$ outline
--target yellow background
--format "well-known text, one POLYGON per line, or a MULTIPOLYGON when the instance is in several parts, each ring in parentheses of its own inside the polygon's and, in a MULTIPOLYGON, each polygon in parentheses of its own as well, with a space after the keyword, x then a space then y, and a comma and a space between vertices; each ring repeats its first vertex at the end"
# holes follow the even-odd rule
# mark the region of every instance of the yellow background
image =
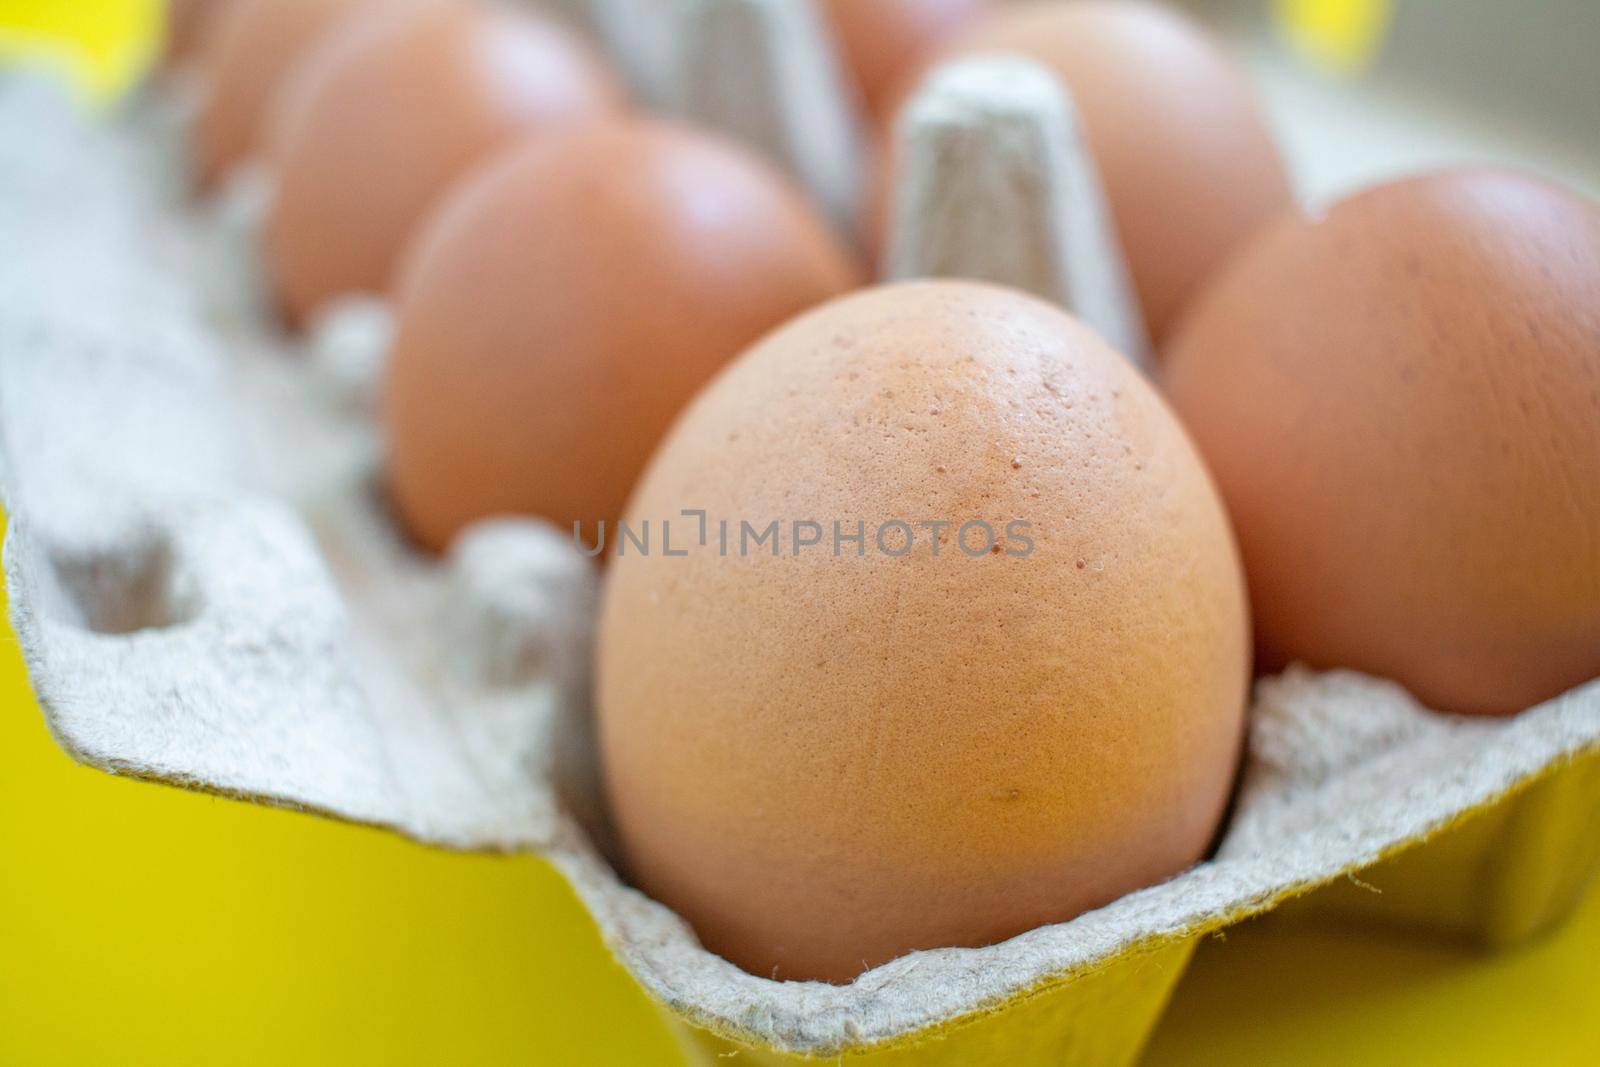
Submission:
POLYGON ((159 35, 164 7, 162 0, 0 0, 0 61, 26 56, 30 61, 53 64, 63 70, 88 99, 105 101, 130 84, 149 60, 159 35))
MULTIPOLYGON (((608 956, 588 918, 557 875, 535 858, 490 858, 441 854, 381 833, 112 778, 71 764, 47 736, 8 627, 0 627, 0 1064, 348 1064, 387 1063, 648 1065, 677 1063, 674 1045, 652 1007, 608 956)), ((1269 917, 1204 944, 1150 1050, 1150 1064, 1587 1064, 1600 1048, 1600 890, 1558 936, 1515 953, 1487 958, 1439 944, 1291 926, 1269 917)), ((0 0, 0 55, 41 49, 101 99, 129 81, 146 55, 156 8, 152 0, 0 0)))

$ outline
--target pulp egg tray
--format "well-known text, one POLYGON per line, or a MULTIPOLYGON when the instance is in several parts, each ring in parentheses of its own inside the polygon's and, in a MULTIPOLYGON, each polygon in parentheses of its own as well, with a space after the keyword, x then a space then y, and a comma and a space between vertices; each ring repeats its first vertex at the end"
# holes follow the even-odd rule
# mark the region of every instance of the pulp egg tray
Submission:
MULTIPOLYGON (((381 303, 351 302, 305 342, 283 338, 257 310, 250 222, 271 190, 249 178, 204 211, 175 198, 172 102, 155 89, 107 123, 83 118, 49 82, 15 75, 0 81, 0 486, 9 520, 3 555, 13 624, 50 731, 72 758, 107 771, 384 828, 440 848, 537 853, 566 875, 620 963, 676 1023, 688 1057, 770 1063, 851 1054, 873 1063, 1109 1065, 1134 1060, 1201 936, 1333 883, 1297 905, 1420 923, 1499 943, 1554 923, 1577 898, 1600 858, 1600 680, 1506 720, 1459 717, 1423 710, 1396 684, 1350 672, 1295 669, 1259 683, 1238 799, 1214 857, 1185 873, 1074 919, 986 947, 917 951, 839 986, 757 978, 702 949, 683 920, 623 882, 610 865, 586 686, 597 576, 561 531, 531 520, 495 520, 469 530, 443 560, 414 552, 388 516, 381 493, 382 449, 370 408, 385 322, 381 303)), ((1020 60, 985 59, 943 70, 918 97, 901 132, 907 167, 889 251, 890 274, 960 273, 1013 283, 1067 303, 1137 358, 1145 349, 1090 162, 1060 88, 1020 60), (990 243, 950 203, 984 204, 990 243)), ((756 48, 737 49, 756 57, 722 99, 767 93, 746 136, 783 160, 838 216, 848 212, 853 136, 825 56, 776 80, 756 48), (795 163, 794 98, 833 110, 832 162, 795 163)), ((655 89, 636 58, 628 69, 684 112, 739 134, 751 113, 719 114, 718 95, 655 89)), ((691 6, 788 14, 801 5, 709 3, 691 6)))

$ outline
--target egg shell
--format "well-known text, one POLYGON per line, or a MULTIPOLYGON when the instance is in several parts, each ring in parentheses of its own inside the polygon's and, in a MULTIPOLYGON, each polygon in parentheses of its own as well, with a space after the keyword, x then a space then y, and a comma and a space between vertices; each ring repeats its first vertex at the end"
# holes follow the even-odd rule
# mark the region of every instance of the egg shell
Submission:
POLYGON ((1186 304, 1253 232, 1292 205, 1290 182, 1250 84, 1219 43, 1187 16, 1162 5, 1135 0, 1046 0, 1001 8, 956 41, 948 54, 1015 53, 1037 59, 1058 74, 1072 95, 1100 172, 1152 341, 1165 339, 1186 304))
POLYGON ((658 453, 628 508, 631 525, 655 524, 656 552, 613 558, 598 637, 598 710, 607 795, 635 884, 688 919, 706 946, 759 976, 840 981, 917 948, 984 945, 1081 913, 1181 871, 1205 855, 1222 813, 1238 759, 1249 665, 1245 594, 1236 550, 1218 496, 1181 426, 1148 383, 1092 332, 1053 306, 1004 288, 929 281, 868 290, 808 314, 749 350, 697 398, 658 453), (931 528, 903 555, 904 532, 877 536, 889 521, 949 520, 936 558, 931 528), (782 527, 778 551, 740 548, 741 522, 760 529, 776 518, 782 527), (791 521, 822 523, 823 544, 797 551, 791 521), (865 551, 832 542, 836 520, 848 535, 867 523, 865 551), (701 548, 688 508, 707 511, 710 545, 701 548), (988 550, 981 530, 960 535, 969 520, 990 522, 999 541, 988 550), (671 524, 677 558, 662 552, 662 519, 671 524), (1024 519, 1032 553, 1008 535, 1024 519), (720 521, 733 524, 729 551, 721 551, 720 521))
POLYGON ((1600 208, 1573 193, 1512 173, 1464 169, 1383 185, 1338 204, 1317 220, 1287 220, 1264 235, 1201 302, 1166 354, 1166 386, 1216 473, 1240 533, 1262 646, 1274 663, 1296 659, 1318 667, 1350 667, 1399 680, 1435 709, 1471 713, 1514 713, 1600 674, 1600 208))
POLYGON ((992 4, 992 0, 825 0, 824 10, 835 33, 841 57, 871 115, 882 120, 893 105, 897 86, 912 72, 924 65, 945 43, 992 4))
POLYGON ((385 393, 391 488, 402 517, 420 543, 439 550, 466 524, 496 514, 529 514, 581 527, 592 540, 601 521, 614 526, 629 491, 670 421, 712 374, 758 337, 791 316, 859 284, 859 268, 802 195, 767 162, 729 142, 683 127, 650 121, 621 120, 512 150, 459 188, 420 235, 399 295, 398 332, 385 393))
POLYGON ((194 130, 195 159, 202 187, 214 186, 228 170, 266 148, 270 101, 293 67, 319 40, 362 6, 385 0, 236 0, 217 14, 205 38, 200 60, 204 91, 194 130))
POLYGON ((619 111, 624 99, 619 85, 584 43, 564 27, 525 8, 443 2, 397 4, 349 24, 297 72, 274 124, 272 153, 279 189, 264 234, 268 267, 283 310, 291 322, 301 326, 327 301, 352 292, 387 292, 408 234, 453 182, 486 157, 520 137, 554 132, 619 111))

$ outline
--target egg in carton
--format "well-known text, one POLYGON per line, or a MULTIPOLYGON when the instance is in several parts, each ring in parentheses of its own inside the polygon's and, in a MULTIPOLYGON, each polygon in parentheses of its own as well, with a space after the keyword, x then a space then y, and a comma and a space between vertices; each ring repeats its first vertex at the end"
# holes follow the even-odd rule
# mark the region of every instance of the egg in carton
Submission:
MULTIPOLYGON (((1135 1059, 1200 937, 1347 876, 1399 886, 1395 894, 1346 891, 1367 910, 1389 910, 1500 941, 1557 919, 1594 868, 1600 682, 1503 721, 1454 717, 1424 710, 1394 684, 1348 672, 1295 669, 1260 683, 1238 803, 1211 860, 1078 918, 987 947, 920 950, 839 985, 769 981, 704 951, 685 922, 622 882, 610 864, 587 700, 588 648, 597 578, 563 533, 528 519, 475 526, 440 561, 418 555, 396 530, 374 485, 383 456, 369 408, 389 326, 382 304, 358 298, 323 320, 301 362, 262 317, 252 235, 271 185, 246 177, 208 222, 172 212, 158 123, 91 129, 49 92, 22 80, 0 88, 0 239, 22 252, 0 268, 0 471, 10 523, 4 552, 14 625, 51 732, 75 759, 110 771, 383 827, 442 848, 537 852, 566 874, 618 959, 674 1020, 691 1057, 738 1053, 756 1063, 857 1054, 869 1062, 1117 1064, 1135 1059)), ((1090 158, 1061 87, 1027 61, 991 57, 940 69, 905 111, 887 259, 891 276, 960 275, 1012 284, 1066 304, 1136 359, 1148 352, 1090 158)), ((667 30, 612 40, 632 77, 671 109, 746 136, 788 165, 839 218, 852 210, 839 174, 861 158, 850 110, 813 11, 790 0, 688 0, 677 10, 694 43, 667 30), (799 162, 820 142, 832 162, 799 162)), ((1348 907, 1337 889, 1297 901, 1297 907, 1348 907)))

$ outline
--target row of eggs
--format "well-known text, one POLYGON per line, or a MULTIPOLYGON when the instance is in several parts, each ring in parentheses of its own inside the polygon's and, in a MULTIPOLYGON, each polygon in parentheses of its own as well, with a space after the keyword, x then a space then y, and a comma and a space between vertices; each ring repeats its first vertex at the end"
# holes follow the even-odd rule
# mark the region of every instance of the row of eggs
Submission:
POLYGON ((755 554, 625 555, 609 563, 595 679, 608 797, 633 880, 688 919, 708 947, 760 975, 841 980, 914 948, 988 943, 1089 909, 1190 866, 1209 849, 1234 782, 1252 661, 1353 667, 1400 680, 1433 707, 1465 713, 1511 714, 1600 673, 1600 209, 1577 195, 1520 174, 1461 169, 1382 186, 1309 217, 1300 212, 1247 82, 1203 31, 1175 12, 1135 0, 1053 0, 1001 8, 966 0, 833 0, 824 7, 882 138, 918 72, 937 56, 1005 50, 1040 59, 1072 90, 1159 359, 1159 391, 1091 332, 1054 307, 1010 291, 949 280, 858 290, 881 207, 843 236, 768 162, 710 133, 629 113, 620 83, 575 32, 525 6, 430 0, 187 0, 174 28, 209 14, 197 61, 208 88, 194 137, 202 182, 257 153, 278 181, 264 249, 284 320, 302 328, 341 293, 391 292, 399 321, 383 399, 393 500, 416 541, 438 551, 474 520, 510 512, 581 524, 672 519, 689 510, 736 520, 1026 520, 1033 552, 974 560, 932 543, 911 553, 801 551, 796 539, 755 554))

